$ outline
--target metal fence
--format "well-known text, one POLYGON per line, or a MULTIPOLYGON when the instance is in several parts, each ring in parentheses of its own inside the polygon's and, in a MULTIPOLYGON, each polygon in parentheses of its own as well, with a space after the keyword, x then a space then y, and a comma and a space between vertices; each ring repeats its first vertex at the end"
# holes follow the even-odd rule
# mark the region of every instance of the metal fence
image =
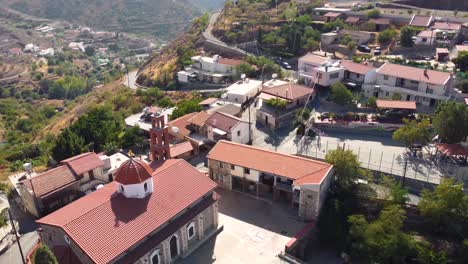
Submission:
POLYGON ((450 177, 463 182, 468 187, 468 167, 462 167, 454 164, 442 163, 437 163, 430 160, 428 154, 421 158, 415 157, 409 157, 403 153, 378 150, 357 145, 333 142, 318 139, 314 140, 303 138, 297 145, 297 154, 320 159, 324 159, 328 152, 339 148, 352 151, 356 154, 361 165, 364 168, 392 175, 400 176, 434 184, 439 184, 441 179, 445 177, 450 177))

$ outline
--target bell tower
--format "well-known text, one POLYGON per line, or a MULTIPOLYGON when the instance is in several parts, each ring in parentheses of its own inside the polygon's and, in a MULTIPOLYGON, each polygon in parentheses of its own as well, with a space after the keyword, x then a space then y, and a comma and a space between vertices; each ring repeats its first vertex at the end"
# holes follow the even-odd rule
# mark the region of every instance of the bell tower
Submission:
POLYGON ((152 116, 152 128, 150 131, 150 141, 151 161, 157 161, 166 160, 170 158, 170 140, 168 130, 168 128, 165 123, 165 115, 152 116))

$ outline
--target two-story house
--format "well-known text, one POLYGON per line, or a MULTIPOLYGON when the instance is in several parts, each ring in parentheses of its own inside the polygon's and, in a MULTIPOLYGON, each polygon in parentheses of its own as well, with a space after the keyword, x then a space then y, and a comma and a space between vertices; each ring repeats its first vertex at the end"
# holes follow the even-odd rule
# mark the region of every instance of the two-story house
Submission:
POLYGON ((22 201, 22 205, 28 212, 37 217, 45 215, 71 202, 92 190, 99 185, 111 181, 103 172, 104 163, 97 154, 93 152, 89 152, 61 161, 59 166, 33 177, 25 179, 19 182, 17 188, 22 201))
POLYGON ((184 83, 188 83, 197 81, 201 82, 218 83, 222 83, 229 78, 236 74, 236 66, 237 66, 245 62, 245 61, 237 59, 223 58, 218 55, 214 55, 213 57, 200 56, 191 57, 192 63, 193 64, 178 72, 178 78, 179 82, 184 83))
POLYGON ((316 72, 314 72, 315 69, 324 65, 331 61, 331 59, 325 56, 321 56, 311 53, 309 53, 298 59, 298 72, 299 78, 304 80, 305 84, 309 85, 313 84, 316 80, 317 76, 316 77, 316 72))
POLYGON ((258 98, 256 118, 258 123, 269 127, 273 129, 279 128, 291 123, 294 118, 294 114, 295 110, 304 107, 307 102, 311 102, 314 98, 315 94, 314 89, 306 86, 293 83, 287 83, 280 85, 271 87, 265 86, 263 87, 262 92, 258 98), (280 107, 271 103, 271 102, 280 100, 278 101, 284 101, 285 105, 280 107))
POLYGON ((220 140, 227 140, 243 144, 247 144, 251 139, 251 131, 249 122, 244 121, 241 119, 235 116, 220 112, 214 112, 205 122, 207 134, 208 139, 212 141, 216 142, 220 140))
POLYGON ((375 84, 363 84, 363 90, 368 97, 373 96, 384 99, 390 99, 396 93, 401 95, 402 100, 411 101, 415 101, 420 104, 433 107, 440 101, 448 100, 450 97, 450 93, 453 83, 452 77, 450 73, 424 69, 413 67, 387 63, 376 70, 377 76, 375 84))
POLYGON ((376 71, 377 69, 369 65, 354 62, 345 60, 341 60, 341 65, 344 69, 344 81, 347 86, 351 86, 353 88, 357 88, 357 89, 361 88, 361 85, 365 83, 366 84, 374 83, 376 80, 376 71))
POLYGON ((316 160, 290 155, 226 141, 219 141, 207 156, 208 160, 209 176, 223 188, 244 192, 265 199, 270 199, 279 202, 285 202, 296 208, 300 218, 304 220, 317 219, 334 177, 333 165, 316 160))

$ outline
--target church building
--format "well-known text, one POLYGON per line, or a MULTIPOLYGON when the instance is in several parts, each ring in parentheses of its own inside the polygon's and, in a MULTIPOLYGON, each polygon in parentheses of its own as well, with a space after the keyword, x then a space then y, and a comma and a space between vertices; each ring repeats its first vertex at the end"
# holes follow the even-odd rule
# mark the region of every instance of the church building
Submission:
MULTIPOLYGON (((60 263, 136 263, 159 264, 172 263, 178 259, 186 257, 210 237, 218 233, 218 202, 219 196, 215 191, 216 183, 197 170, 184 160, 166 159, 159 155, 158 163, 154 162, 150 165, 141 160, 131 159, 123 163, 115 174, 115 181, 56 211, 37 221, 40 226, 39 232, 42 242, 52 249, 60 263)), ((163 156, 166 151, 159 146, 158 150, 163 156)))

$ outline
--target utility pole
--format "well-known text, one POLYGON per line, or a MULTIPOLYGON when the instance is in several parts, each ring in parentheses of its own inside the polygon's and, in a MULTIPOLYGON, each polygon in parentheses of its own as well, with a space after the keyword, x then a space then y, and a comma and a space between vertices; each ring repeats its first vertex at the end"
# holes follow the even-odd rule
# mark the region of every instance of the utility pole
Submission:
POLYGON ((407 172, 408 158, 406 154, 405 155, 405 161, 403 173, 402 183, 401 184, 403 188, 405 184, 406 172, 407 172))
POLYGON ((26 264, 22 249, 20 242, 20 239, 17 233, 15 225, 13 221, 12 215, 11 214, 10 209, 7 209, 10 220, 14 233, 15 233, 16 241, 18 245, 18 246, 22 261, 23 264, 26 264))

